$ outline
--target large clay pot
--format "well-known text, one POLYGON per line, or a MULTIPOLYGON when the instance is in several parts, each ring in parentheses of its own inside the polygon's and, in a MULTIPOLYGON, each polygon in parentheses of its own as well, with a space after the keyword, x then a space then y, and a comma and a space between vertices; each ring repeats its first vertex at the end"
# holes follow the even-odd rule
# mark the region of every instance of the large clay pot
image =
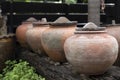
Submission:
POLYGON ((108 25, 107 24, 106 29, 108 33, 109 34, 113 36, 117 39, 119 46, 118 57, 114 65, 116 66, 120 66, 120 24, 115 24, 117 25, 108 25))
POLYGON ((22 22, 22 24, 17 27, 16 32, 16 36, 17 40, 20 44, 22 47, 29 49, 29 47, 26 41, 26 32, 28 29, 33 27, 32 24, 32 22, 36 22, 37 20, 33 18, 30 18, 26 20, 27 21, 22 22))
POLYGON ((12 34, 7 34, 9 35, 4 35, 0 36, 0 70, 1 72, 4 67, 5 69, 5 63, 4 65, 5 61, 6 61, 10 59, 13 59, 15 55, 15 51, 14 48, 15 50, 14 43, 15 42, 13 38, 14 35, 12 34))
POLYGON ((63 48, 64 43, 66 39, 72 35, 73 35, 74 30, 76 26, 76 22, 77 24, 76 20, 75 22, 70 21, 66 18, 65 17, 61 17, 59 18, 55 21, 49 25, 49 28, 45 30, 42 34, 42 35, 41 39, 42 43, 43 46, 45 51, 50 58, 54 61, 58 62, 62 62, 66 61, 66 60, 63 48))
POLYGON ((34 52, 40 54, 38 55, 45 54, 45 52, 42 46, 41 41, 41 36, 42 32, 48 28, 49 26, 47 22, 34 22, 33 24, 33 28, 29 29, 26 33, 26 35, 27 41, 29 45, 34 52))
POLYGON ((74 36, 69 37, 65 42, 64 46, 65 54, 67 59, 72 65, 74 70, 75 70, 80 73, 90 75, 96 75, 104 73, 115 61, 117 59, 118 51, 118 44, 116 39, 112 36, 108 35, 104 29, 106 27, 98 27, 93 23, 89 22, 91 23, 86 24, 83 28, 79 29, 81 28, 76 29, 74 36))

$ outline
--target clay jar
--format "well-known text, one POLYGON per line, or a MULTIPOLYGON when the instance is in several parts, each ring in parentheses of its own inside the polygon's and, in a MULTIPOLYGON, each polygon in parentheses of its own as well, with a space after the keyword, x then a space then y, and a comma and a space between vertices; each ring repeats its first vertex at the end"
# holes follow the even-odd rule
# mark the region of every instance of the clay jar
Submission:
POLYGON ((9 34, 7 35, 1 35, 0 38, 0 70, 1 72, 4 67, 5 69, 5 64, 4 64, 7 60, 14 59, 15 53, 15 49, 14 51, 15 47, 14 42, 15 42, 13 37, 15 36, 13 34, 9 34))
POLYGON ((41 41, 41 36, 42 32, 48 28, 49 26, 47 22, 34 22, 33 24, 33 28, 29 29, 26 33, 26 35, 27 41, 29 45, 34 52, 39 54, 40 55, 44 55, 45 53, 45 52, 42 46, 41 41))
POLYGON ((120 24, 115 24, 117 25, 108 25, 107 24, 106 29, 108 33, 109 34, 113 36, 117 39, 119 46, 118 57, 114 65, 116 66, 120 66, 120 24))
POLYGON ((28 29, 33 27, 32 24, 32 22, 36 22, 37 20, 34 18, 31 17, 26 20, 27 21, 22 22, 22 24, 17 27, 16 32, 16 36, 17 40, 20 44, 22 47, 29 49, 29 47, 26 41, 26 32, 28 29))
POLYGON ((66 57, 70 64, 72 64, 74 70, 82 74, 93 75, 98 75, 103 73, 114 63, 117 58, 118 52, 118 44, 116 39, 112 36, 108 35, 104 29, 106 28, 104 27, 98 27, 93 23, 89 22, 91 23, 87 23, 83 28, 77 28, 75 32, 74 36, 69 37, 65 42, 64 47, 66 57))
POLYGON ((77 21, 76 23, 76 21, 71 22, 73 21, 69 21, 66 17, 59 17, 57 20, 50 24, 48 29, 45 30, 42 34, 42 39, 41 37, 42 44, 45 50, 45 51, 50 58, 54 61, 59 62, 65 62, 66 60, 63 48, 64 43, 67 38, 73 35, 74 30, 76 26, 77 21))

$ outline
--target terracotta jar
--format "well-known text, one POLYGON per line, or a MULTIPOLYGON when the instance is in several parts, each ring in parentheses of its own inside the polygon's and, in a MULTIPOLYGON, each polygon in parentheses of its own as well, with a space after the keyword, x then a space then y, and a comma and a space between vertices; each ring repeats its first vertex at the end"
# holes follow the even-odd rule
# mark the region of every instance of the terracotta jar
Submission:
POLYGON ((108 33, 109 34, 113 36, 117 39, 119 46, 118 57, 114 65, 116 66, 120 66, 120 24, 115 24, 117 25, 108 25, 107 24, 106 29, 108 33))
POLYGON ((66 60, 63 48, 64 43, 66 39, 72 35, 73 35, 74 30, 76 26, 76 23, 78 22, 74 21, 73 22, 68 20, 67 18, 63 17, 59 17, 57 20, 50 24, 48 29, 47 29, 42 33, 42 37, 41 38, 42 44, 47 55, 54 61, 58 62, 62 62, 66 61, 66 60))
POLYGON ((45 52, 42 46, 41 41, 41 36, 42 32, 48 28, 49 26, 47 22, 34 22, 33 24, 33 28, 29 29, 26 33, 26 35, 27 41, 29 45, 34 52, 40 54, 38 55, 45 54, 45 52))
POLYGON ((33 27, 32 24, 32 22, 36 22, 37 20, 31 17, 30 18, 23 22, 22 23, 22 24, 17 27, 16 32, 16 36, 17 40, 20 44, 22 47, 29 49, 29 47, 26 41, 26 32, 28 29, 33 27))
POLYGON ((14 43, 15 42, 13 37, 15 36, 12 34, 7 34, 9 35, 4 35, 0 36, 0 70, 1 72, 4 67, 5 69, 5 64, 4 63, 8 60, 13 59, 15 55, 15 51, 14 48, 15 50, 14 43))
POLYGON ((106 28, 104 27, 98 27, 93 23, 89 22, 91 23, 87 23, 83 28, 77 28, 74 35, 68 38, 65 42, 64 46, 65 54, 67 59, 72 65, 74 70, 82 74, 92 75, 96 75, 104 73, 115 61, 117 59, 118 51, 118 44, 116 39, 112 36, 108 35, 104 29, 106 28))

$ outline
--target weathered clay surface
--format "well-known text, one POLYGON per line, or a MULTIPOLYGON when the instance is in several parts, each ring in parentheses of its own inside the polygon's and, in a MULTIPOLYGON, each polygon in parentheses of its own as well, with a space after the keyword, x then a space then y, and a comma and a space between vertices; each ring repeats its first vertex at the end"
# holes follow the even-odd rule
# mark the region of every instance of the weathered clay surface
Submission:
POLYGON ((28 18, 27 20, 17 27, 16 32, 16 37, 18 42, 19 42, 21 46, 26 48, 29 49, 29 45, 27 43, 26 36, 26 32, 28 29, 33 27, 32 22, 34 22, 38 21, 34 18, 30 18, 32 17, 28 18))
POLYGON ((75 26, 76 28, 76 23, 71 23, 73 22, 67 21, 69 20, 63 17, 61 17, 59 18, 54 22, 50 24, 52 25, 48 26, 51 28, 46 29, 42 34, 42 35, 41 39, 42 43, 43 46, 45 51, 49 57, 53 60, 58 62, 62 62, 66 61, 66 60, 63 47, 65 40, 69 37, 74 34, 75 26))
POLYGON ((65 56, 63 47, 64 43, 67 38, 68 37, 72 35, 73 35, 74 31, 74 29, 75 27, 70 26, 72 27, 68 26, 70 27, 65 28, 67 27, 62 27, 50 28, 46 30, 43 32, 42 36, 41 40, 42 38, 42 43, 45 50, 48 56, 52 58, 50 59, 53 59, 55 61, 65 61, 65 56))
POLYGON ((83 74, 94 75, 102 74, 103 73, 116 61, 118 54, 118 45, 117 41, 114 37, 109 35, 103 30, 102 32, 100 31, 95 31, 93 30, 97 28, 97 26, 92 23, 90 23, 86 24, 83 28, 86 28, 91 30, 93 31, 76 31, 78 32, 74 34, 74 35, 70 37, 65 41, 64 46, 65 54, 67 59, 73 66, 76 71, 83 74))
POLYGON ((46 53, 45 52, 41 43, 41 36, 42 32, 48 28, 49 26, 50 25, 40 24, 38 21, 38 25, 34 26, 32 27, 34 28, 32 28, 28 30, 27 29, 26 36, 27 42, 31 48, 34 52, 40 54, 41 56, 42 53, 46 53))
POLYGON ((10 59, 13 59, 15 56, 15 49, 14 40, 12 35, 2 35, 4 36, 0 36, 0 72, 5 66, 4 62, 5 64, 5 60, 6 61, 10 59))
POLYGON ((107 68, 113 64, 117 58, 118 52, 118 45, 116 39, 108 35, 104 34, 98 34, 100 35, 92 34, 84 34, 86 35, 82 34, 75 34, 77 35, 73 36, 66 40, 65 45, 64 47, 67 60, 73 65, 74 65, 75 69, 76 70, 81 73, 92 74, 98 74, 102 73, 107 70, 107 68))
MULTIPOLYGON (((106 28, 107 33, 113 36, 117 39, 119 46, 120 46, 120 34, 119 36, 120 32, 120 25, 114 25, 112 26, 107 26, 107 30, 106 28)), ((119 48, 118 57, 114 65, 119 66, 120 66, 120 47, 119 48)))

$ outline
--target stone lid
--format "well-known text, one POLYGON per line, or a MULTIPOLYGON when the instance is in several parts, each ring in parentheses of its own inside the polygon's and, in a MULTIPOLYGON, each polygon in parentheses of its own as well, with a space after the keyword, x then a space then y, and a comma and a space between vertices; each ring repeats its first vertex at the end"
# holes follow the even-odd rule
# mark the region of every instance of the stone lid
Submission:
POLYGON ((31 17, 26 20, 26 21, 30 22, 34 22, 38 20, 33 17, 31 17))
POLYGON ((77 21, 71 21, 65 17, 59 17, 59 18, 54 21, 55 22, 50 23, 50 25, 55 26, 64 26, 77 25, 77 21))
POLYGON ((31 17, 26 20, 22 22, 22 24, 34 22, 35 22, 39 21, 33 17, 31 17))
POLYGON ((77 31, 96 31, 105 30, 107 28, 105 27, 99 27, 93 23, 91 22, 87 23, 84 27, 83 25, 83 28, 81 28, 77 27, 76 30, 77 31))
POLYGON ((40 21, 34 22, 33 23, 34 28, 36 26, 44 25, 48 25, 50 23, 46 21, 48 20, 46 18, 42 18, 40 21))
POLYGON ((91 22, 87 23, 85 26, 81 27, 83 28, 77 27, 75 33, 88 33, 101 32, 105 32, 106 27, 99 27, 93 23, 91 22))

